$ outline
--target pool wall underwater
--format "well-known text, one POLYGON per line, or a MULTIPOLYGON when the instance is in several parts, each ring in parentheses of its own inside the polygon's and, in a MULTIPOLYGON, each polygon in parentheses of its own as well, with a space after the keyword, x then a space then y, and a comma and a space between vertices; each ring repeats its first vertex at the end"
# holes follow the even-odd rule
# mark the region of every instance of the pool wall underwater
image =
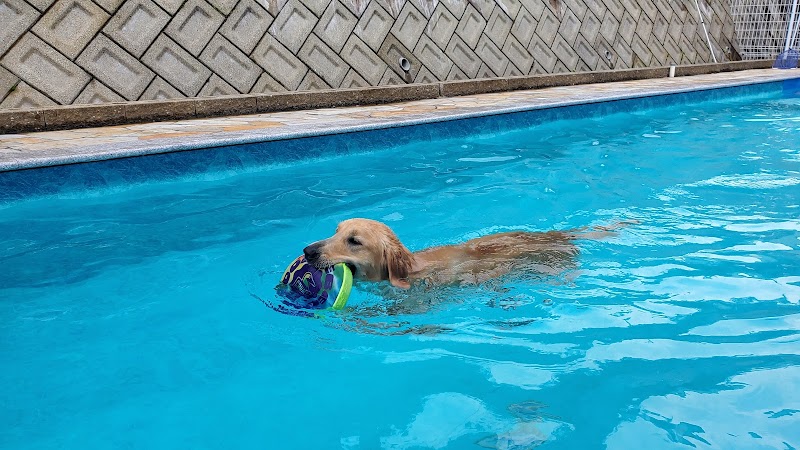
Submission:
POLYGON ((269 165, 379 150, 386 148, 435 139, 458 138, 473 135, 499 133, 555 121, 601 117, 616 113, 629 113, 668 106, 684 105, 746 97, 775 98, 794 96, 800 91, 800 78, 785 80, 639 97, 557 106, 455 119, 444 119, 440 121, 351 132, 177 151, 139 156, 0 172, 0 203, 34 197, 73 193, 90 190, 120 189, 127 185, 149 182, 176 180, 181 178, 215 174, 223 175, 252 170, 269 165))

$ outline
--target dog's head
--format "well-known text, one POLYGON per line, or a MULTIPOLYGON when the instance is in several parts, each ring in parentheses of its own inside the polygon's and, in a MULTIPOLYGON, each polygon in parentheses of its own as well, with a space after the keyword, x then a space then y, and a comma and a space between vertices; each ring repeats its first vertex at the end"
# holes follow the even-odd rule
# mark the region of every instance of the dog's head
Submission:
POLYGON ((392 230, 383 223, 367 219, 348 219, 339 224, 334 235, 327 239, 313 243, 303 250, 307 261, 318 268, 324 268, 339 263, 346 263, 353 273, 355 278, 372 281, 388 280, 394 286, 406 289, 411 287, 407 278, 412 266, 413 257, 409 250, 402 244, 392 230))

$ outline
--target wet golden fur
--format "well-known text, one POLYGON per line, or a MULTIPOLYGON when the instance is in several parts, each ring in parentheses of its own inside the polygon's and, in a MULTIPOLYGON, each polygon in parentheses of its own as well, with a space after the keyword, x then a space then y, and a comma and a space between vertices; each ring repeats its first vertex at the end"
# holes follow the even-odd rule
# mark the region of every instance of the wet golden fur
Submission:
POLYGON ((493 234, 470 240, 461 244, 429 248, 413 253, 406 248, 391 229, 383 223, 372 220, 356 218, 341 222, 332 237, 313 243, 304 249, 306 259, 312 264, 320 268, 327 267, 337 263, 346 263, 353 271, 356 279, 372 281, 388 280, 393 286, 405 289, 420 281, 432 285, 457 284, 477 284, 509 273, 521 268, 546 273, 556 273, 570 266, 578 251, 572 241, 577 238, 597 238, 609 235, 607 228, 588 232, 584 230, 554 231, 535 233, 518 231, 493 234))

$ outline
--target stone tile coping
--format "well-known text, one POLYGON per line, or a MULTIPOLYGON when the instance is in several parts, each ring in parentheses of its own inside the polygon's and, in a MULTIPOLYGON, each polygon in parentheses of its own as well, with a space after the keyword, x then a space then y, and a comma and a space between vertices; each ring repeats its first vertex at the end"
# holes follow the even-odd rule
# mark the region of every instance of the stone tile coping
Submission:
POLYGON ((799 70, 755 69, 730 73, 718 73, 687 77, 658 78, 572 86, 563 86, 532 90, 509 91, 456 97, 426 99, 383 105, 277 112, 243 116, 188 120, 70 130, 0 135, 0 171, 4 171, 102 160, 194 149, 394 127, 467 118, 490 114, 498 114, 614 100, 800 78, 799 70))
MULTIPOLYGON (((268 94, 252 94, 159 101, 137 101, 88 105, 73 105, 31 109, 0 110, 0 133, 13 133, 67 129, 221 116, 253 114, 281 111, 378 104, 514 90, 535 89, 557 86, 668 77, 669 67, 633 69, 454 81, 424 84, 386 86, 352 89, 338 89, 311 91, 298 91, 268 94)), ((758 60, 676 67, 676 76, 680 76, 766 68, 772 67, 773 60, 758 60)))

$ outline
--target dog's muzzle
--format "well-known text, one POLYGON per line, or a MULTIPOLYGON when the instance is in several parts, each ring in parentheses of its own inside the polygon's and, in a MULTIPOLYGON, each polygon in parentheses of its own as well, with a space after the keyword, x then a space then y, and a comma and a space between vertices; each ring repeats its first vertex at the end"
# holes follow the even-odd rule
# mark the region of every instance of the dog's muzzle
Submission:
POLYGON ((318 264, 321 254, 321 250, 322 244, 318 242, 309 245, 304 248, 303 252, 306 260, 312 265, 318 268, 318 264))

